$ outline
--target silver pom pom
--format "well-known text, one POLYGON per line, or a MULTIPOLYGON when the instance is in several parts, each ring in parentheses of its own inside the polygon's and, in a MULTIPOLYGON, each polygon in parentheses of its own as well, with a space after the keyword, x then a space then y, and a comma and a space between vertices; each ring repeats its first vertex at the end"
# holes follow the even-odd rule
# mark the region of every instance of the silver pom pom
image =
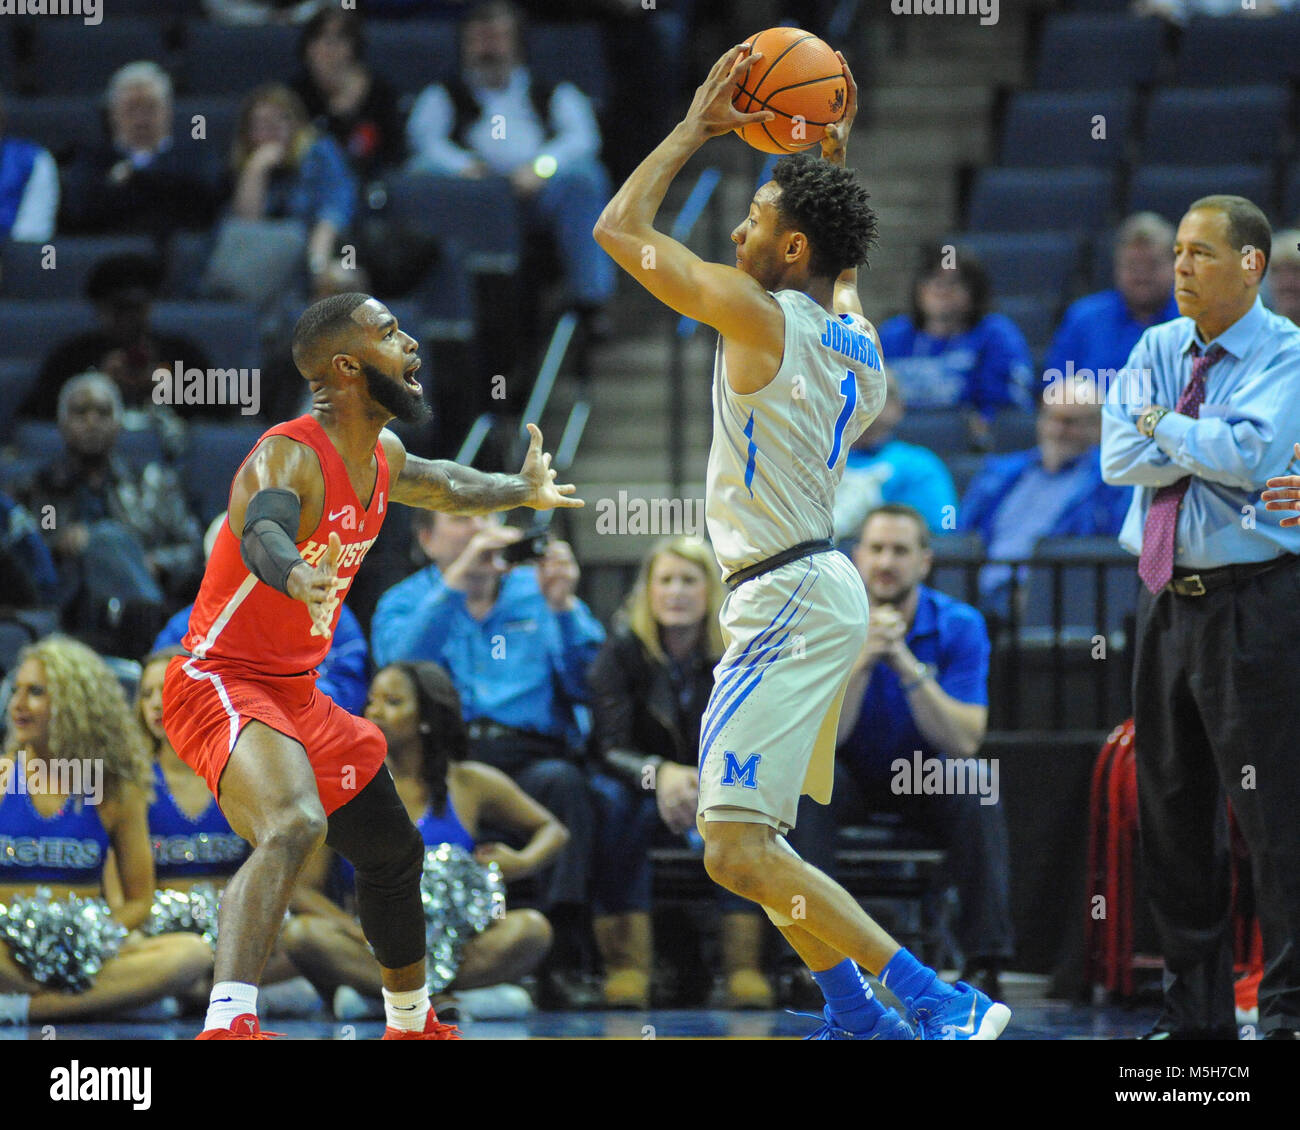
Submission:
POLYGON ((33 896, 17 896, 6 906, 0 906, 0 938, 7 942, 15 962, 41 985, 71 993, 80 993, 90 988, 106 962, 115 956, 127 934, 126 929, 112 919, 109 907, 103 899, 74 896, 55 901, 49 888, 37 887, 33 896))
POLYGON ((169 889, 156 892, 148 921, 140 928, 145 935, 152 936, 182 932, 198 934, 215 949, 218 926, 219 893, 211 883, 197 883, 187 891, 169 889))
POLYGON ((421 883, 422 900, 426 924, 428 985, 430 992, 441 992, 455 979, 467 940, 505 914, 505 890, 498 866, 494 863, 485 866, 474 860, 473 856, 457 845, 443 844, 426 850, 421 883))

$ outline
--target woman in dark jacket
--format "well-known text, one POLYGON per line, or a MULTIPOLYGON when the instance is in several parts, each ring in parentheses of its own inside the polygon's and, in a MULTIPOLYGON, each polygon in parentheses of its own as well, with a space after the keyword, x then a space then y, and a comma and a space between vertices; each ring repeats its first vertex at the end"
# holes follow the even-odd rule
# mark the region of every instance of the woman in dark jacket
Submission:
MULTIPOLYGON (((708 544, 696 537, 675 537, 659 542, 646 557, 616 627, 591 668, 593 734, 604 772, 592 780, 599 797, 597 845, 593 889, 596 936, 606 964, 605 1000, 610 1007, 647 1007, 653 951, 651 924, 651 876, 648 853, 652 840, 685 836, 698 846, 695 820, 698 791, 697 764, 700 722, 713 686, 713 668, 724 649, 718 619, 722 593, 717 563, 708 544)), ((762 925, 751 904, 720 891, 723 911, 723 946, 727 1007, 771 1007, 773 991, 757 967, 762 925)))

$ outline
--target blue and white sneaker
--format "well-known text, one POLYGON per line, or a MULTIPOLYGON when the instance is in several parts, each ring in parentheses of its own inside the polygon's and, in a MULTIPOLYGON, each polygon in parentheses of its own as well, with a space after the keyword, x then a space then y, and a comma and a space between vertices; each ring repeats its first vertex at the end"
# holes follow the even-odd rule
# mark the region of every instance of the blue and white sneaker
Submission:
POLYGON ((911 1027, 892 1008, 885 1011, 873 1028, 865 1032, 855 1033, 838 1025, 833 1018, 828 1005, 820 1015, 796 1012, 791 1014, 822 1020, 822 1026, 803 1039, 808 1040, 914 1040, 918 1037, 911 1027))
POLYGON ((987 995, 964 982, 959 981, 950 988, 954 991, 939 997, 929 994, 903 1001, 918 1031, 918 1038, 924 1040, 997 1040, 1011 1018, 1011 1011, 1005 1004, 994 1002, 987 995))

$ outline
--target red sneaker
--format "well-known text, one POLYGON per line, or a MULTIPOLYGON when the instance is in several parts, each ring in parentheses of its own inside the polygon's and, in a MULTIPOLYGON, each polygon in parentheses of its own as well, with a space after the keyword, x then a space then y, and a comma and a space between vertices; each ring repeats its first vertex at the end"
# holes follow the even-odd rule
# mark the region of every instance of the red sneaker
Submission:
POLYGON ((400 1030, 387 1025, 382 1040, 461 1040, 457 1026, 440 1023, 432 1006, 427 1016, 424 1030, 419 1032, 400 1030))
POLYGON ((230 1029, 223 1028, 203 1030, 195 1039, 202 1040, 263 1040, 281 1036, 283 1033, 265 1032, 261 1030, 257 1018, 254 1014, 242 1014, 234 1020, 230 1029))

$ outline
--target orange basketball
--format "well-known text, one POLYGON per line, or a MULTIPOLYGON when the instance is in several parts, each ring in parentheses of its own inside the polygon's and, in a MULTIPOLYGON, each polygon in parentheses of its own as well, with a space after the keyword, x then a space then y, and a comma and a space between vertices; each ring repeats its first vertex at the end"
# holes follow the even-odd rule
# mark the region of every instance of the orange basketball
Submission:
POLYGON ((821 142, 827 125, 840 121, 845 111, 847 92, 841 65, 833 50, 818 37, 796 28, 776 27, 758 33, 747 42, 751 52, 764 55, 743 76, 733 98, 733 106, 743 114, 771 110, 776 116, 772 121, 752 123, 735 130, 750 146, 767 153, 790 153, 812 148, 821 142))

